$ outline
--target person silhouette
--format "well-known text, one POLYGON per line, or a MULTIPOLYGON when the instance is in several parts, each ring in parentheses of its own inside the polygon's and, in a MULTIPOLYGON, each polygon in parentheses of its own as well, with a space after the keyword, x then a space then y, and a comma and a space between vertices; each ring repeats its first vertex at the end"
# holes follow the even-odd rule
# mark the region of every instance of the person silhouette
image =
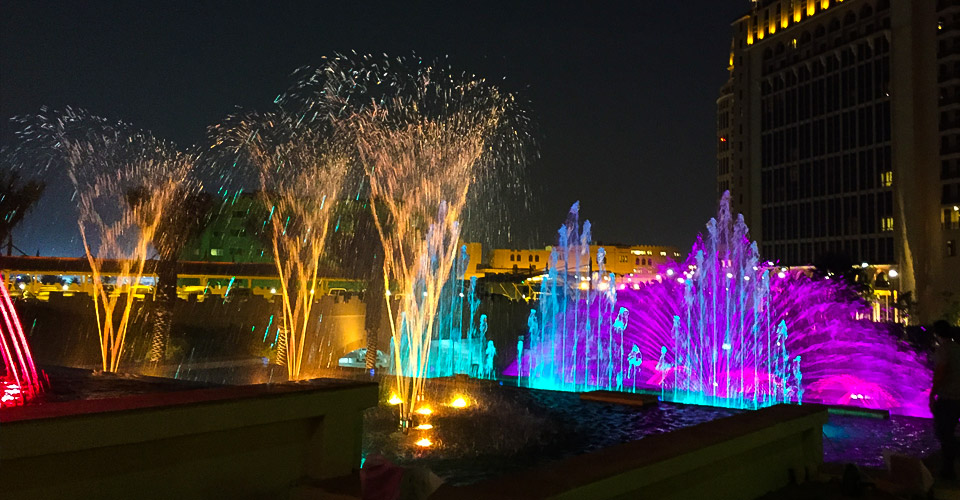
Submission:
POLYGON ((492 340, 488 341, 484 357, 483 372, 482 378, 493 379, 494 375, 493 361, 496 354, 496 349, 492 340))

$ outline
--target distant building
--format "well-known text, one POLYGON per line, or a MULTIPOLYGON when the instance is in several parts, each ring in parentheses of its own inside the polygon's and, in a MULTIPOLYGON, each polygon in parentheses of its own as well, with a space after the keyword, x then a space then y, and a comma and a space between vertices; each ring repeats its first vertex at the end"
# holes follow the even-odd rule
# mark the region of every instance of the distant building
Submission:
MULTIPOLYGON (((581 272, 598 271, 597 253, 600 247, 606 251, 605 270, 616 275, 618 279, 632 274, 639 281, 646 281, 655 277, 659 269, 681 259, 681 255, 677 248, 666 246, 634 245, 609 245, 595 244, 590 247, 590 262, 583 261, 581 272)), ((539 275, 545 273, 549 264, 552 247, 546 247, 542 249, 491 249, 488 255, 488 263, 482 270, 488 274, 526 273, 539 275)), ((562 255, 557 267, 563 267, 562 255)), ((570 262, 571 268, 576 264, 570 262)))
POLYGON ((260 221, 265 221, 268 211, 256 194, 243 192, 224 200, 222 204, 214 208, 215 212, 209 223, 199 237, 189 243, 185 248, 181 258, 187 261, 254 263, 273 262, 272 253, 254 233, 253 225, 260 221))
POLYGON ((809 265, 825 254, 846 254, 853 262, 874 265, 895 291, 913 292, 920 305, 920 321, 932 322, 960 299, 960 259, 957 248, 960 230, 960 0, 756 0, 751 11, 734 22, 728 79, 717 102, 717 194, 729 189, 734 210, 743 213, 763 256, 790 265, 809 265))

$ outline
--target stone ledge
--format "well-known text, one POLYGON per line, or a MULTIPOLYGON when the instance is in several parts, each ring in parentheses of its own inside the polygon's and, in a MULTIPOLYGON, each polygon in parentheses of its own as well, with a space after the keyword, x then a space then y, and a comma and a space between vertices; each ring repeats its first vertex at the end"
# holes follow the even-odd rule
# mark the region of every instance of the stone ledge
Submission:
POLYGON ((699 498, 704 491, 714 491, 724 498, 753 498, 788 484, 791 472, 798 481, 815 472, 822 460, 821 428, 828 418, 826 408, 816 405, 778 405, 623 444, 519 473, 464 487, 442 487, 432 498, 439 500, 462 500, 476 498, 619 498, 633 495, 654 498, 699 498))
POLYGON ((363 409, 377 404, 378 387, 371 383, 310 383, 216 388, 117 398, 113 400, 77 401, 17 409, 16 419, 6 420, 6 409, 0 435, 0 482, 4 487, 4 498, 232 498, 285 496, 292 486, 304 478, 320 479, 342 475, 359 466, 363 409))

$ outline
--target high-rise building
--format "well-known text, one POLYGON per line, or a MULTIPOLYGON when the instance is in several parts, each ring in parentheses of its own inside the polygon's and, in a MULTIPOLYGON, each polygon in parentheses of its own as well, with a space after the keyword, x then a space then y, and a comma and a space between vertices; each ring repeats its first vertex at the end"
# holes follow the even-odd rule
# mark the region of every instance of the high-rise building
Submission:
POLYGON ((718 101, 718 191, 730 190, 733 207, 744 214, 763 255, 790 265, 808 265, 827 254, 837 254, 878 267, 895 290, 914 294, 920 321, 931 321, 960 306, 960 259, 957 247, 960 236, 960 25, 960 0, 755 0, 748 14, 734 21, 729 64, 730 75, 718 101))

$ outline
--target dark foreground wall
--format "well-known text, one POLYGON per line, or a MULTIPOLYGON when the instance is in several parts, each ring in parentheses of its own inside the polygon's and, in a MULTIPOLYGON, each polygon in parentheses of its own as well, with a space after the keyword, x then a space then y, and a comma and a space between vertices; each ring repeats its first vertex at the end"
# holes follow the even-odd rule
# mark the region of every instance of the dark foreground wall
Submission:
POLYGON ((794 481, 800 482, 813 477, 822 461, 822 426, 828 419, 826 407, 815 405, 779 405, 698 425, 581 455, 529 471, 464 487, 442 487, 431 499, 436 500, 503 499, 631 499, 645 498, 667 500, 720 498, 731 500, 750 500, 779 489, 794 481))
POLYGON ((228 387, 100 400, 87 400, 5 409, 0 413, 0 481, 5 499, 73 498, 122 499, 139 498, 285 498, 296 482, 316 480, 347 474, 360 465, 362 422, 362 410, 377 403, 377 384, 323 381, 315 383, 228 387))

